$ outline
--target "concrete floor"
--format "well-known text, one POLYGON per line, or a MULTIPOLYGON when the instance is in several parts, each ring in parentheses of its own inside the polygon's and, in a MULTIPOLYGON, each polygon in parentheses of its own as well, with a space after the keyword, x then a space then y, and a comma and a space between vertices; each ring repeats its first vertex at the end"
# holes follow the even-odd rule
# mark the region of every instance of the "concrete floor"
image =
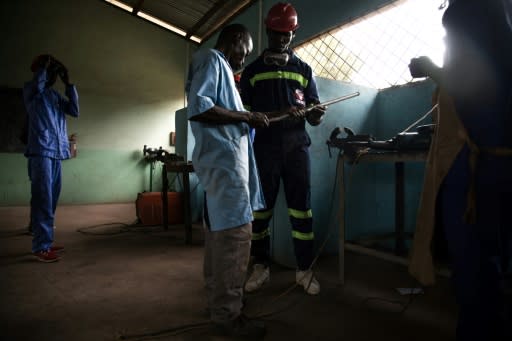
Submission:
MULTIPOLYGON (((210 329, 204 324, 174 333, 172 328, 207 322, 202 276, 202 235, 200 226, 194 226, 192 245, 185 245, 183 226, 171 226, 167 232, 158 227, 130 227, 136 220, 134 204, 60 206, 57 211, 56 226, 56 243, 66 247, 63 259, 56 263, 40 263, 32 258, 30 252, 31 237, 22 234, 29 219, 27 207, 0 207, 0 340, 19 341, 144 340, 224 340, 210 335, 210 329)), ((320 295, 313 297, 305 295, 299 287, 286 292, 294 282, 294 270, 276 265, 272 269, 270 282, 262 291, 248 296, 246 312, 249 316, 264 315, 268 331, 265 340, 426 340, 453 340, 456 311, 448 280, 441 277, 436 287, 426 288, 424 294, 411 297, 398 295, 396 288, 415 286, 404 266, 363 255, 346 253, 346 282, 343 287, 338 284, 337 255, 320 256, 315 270, 322 287, 320 295)))

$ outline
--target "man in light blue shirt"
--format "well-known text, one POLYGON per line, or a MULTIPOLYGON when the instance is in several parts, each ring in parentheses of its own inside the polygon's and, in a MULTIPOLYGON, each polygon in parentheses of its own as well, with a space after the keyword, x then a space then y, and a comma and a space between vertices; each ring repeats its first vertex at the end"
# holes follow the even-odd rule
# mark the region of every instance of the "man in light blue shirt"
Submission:
POLYGON ((233 72, 241 69, 246 57, 253 49, 252 39, 247 29, 243 25, 233 24, 224 28, 220 34, 215 48, 200 50, 194 54, 190 67, 187 84, 188 102, 188 116, 195 139, 195 145, 192 158, 195 171, 205 191, 204 217, 205 225, 205 245, 204 272, 210 316, 217 332, 225 335, 245 338, 262 337, 265 333, 264 325, 260 322, 248 320, 241 312, 242 308, 243 286, 249 261, 252 232, 252 210, 264 208, 264 201, 257 172, 250 136, 250 127, 263 127, 269 124, 267 116, 262 113, 245 111, 234 81, 233 72))

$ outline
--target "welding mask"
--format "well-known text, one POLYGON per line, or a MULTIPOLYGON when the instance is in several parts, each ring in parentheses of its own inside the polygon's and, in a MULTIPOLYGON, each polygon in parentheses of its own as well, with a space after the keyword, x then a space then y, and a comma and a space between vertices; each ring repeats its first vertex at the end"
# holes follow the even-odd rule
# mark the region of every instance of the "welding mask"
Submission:
POLYGON ((263 56, 263 60, 265 65, 270 65, 283 66, 287 65, 287 64, 289 60, 289 54, 287 53, 277 53, 269 51, 266 51, 263 56))

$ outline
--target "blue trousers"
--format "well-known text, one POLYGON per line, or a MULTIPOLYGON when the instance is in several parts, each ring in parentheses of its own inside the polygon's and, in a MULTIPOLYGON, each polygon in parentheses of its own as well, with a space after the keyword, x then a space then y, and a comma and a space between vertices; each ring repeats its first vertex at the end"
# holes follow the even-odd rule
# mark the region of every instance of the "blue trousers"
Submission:
POLYGON ((31 184, 31 225, 33 233, 32 252, 37 252, 49 249, 53 243, 54 235, 54 217, 61 189, 61 160, 54 159, 40 156, 28 156, 28 171, 31 184))
POLYGON ((512 207, 512 191, 505 187, 491 186, 478 186, 476 198, 477 220, 475 224, 466 224, 463 218, 466 207, 467 186, 460 184, 448 184, 444 183, 439 196, 443 227, 452 263, 452 276, 459 313, 457 327, 457 341, 484 341, 511 340, 510 335, 510 302, 507 302, 504 292, 505 275, 510 266, 512 238, 512 218, 510 214, 512 207))

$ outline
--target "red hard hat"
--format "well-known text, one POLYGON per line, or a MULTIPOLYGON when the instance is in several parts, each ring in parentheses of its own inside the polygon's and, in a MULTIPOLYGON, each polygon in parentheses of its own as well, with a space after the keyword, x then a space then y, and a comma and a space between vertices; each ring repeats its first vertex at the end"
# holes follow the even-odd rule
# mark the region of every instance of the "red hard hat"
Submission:
POLYGON ((293 6, 289 3, 285 3, 279 2, 272 7, 269 11, 265 23, 267 28, 275 31, 282 32, 286 32, 295 31, 299 26, 297 13, 293 6))

